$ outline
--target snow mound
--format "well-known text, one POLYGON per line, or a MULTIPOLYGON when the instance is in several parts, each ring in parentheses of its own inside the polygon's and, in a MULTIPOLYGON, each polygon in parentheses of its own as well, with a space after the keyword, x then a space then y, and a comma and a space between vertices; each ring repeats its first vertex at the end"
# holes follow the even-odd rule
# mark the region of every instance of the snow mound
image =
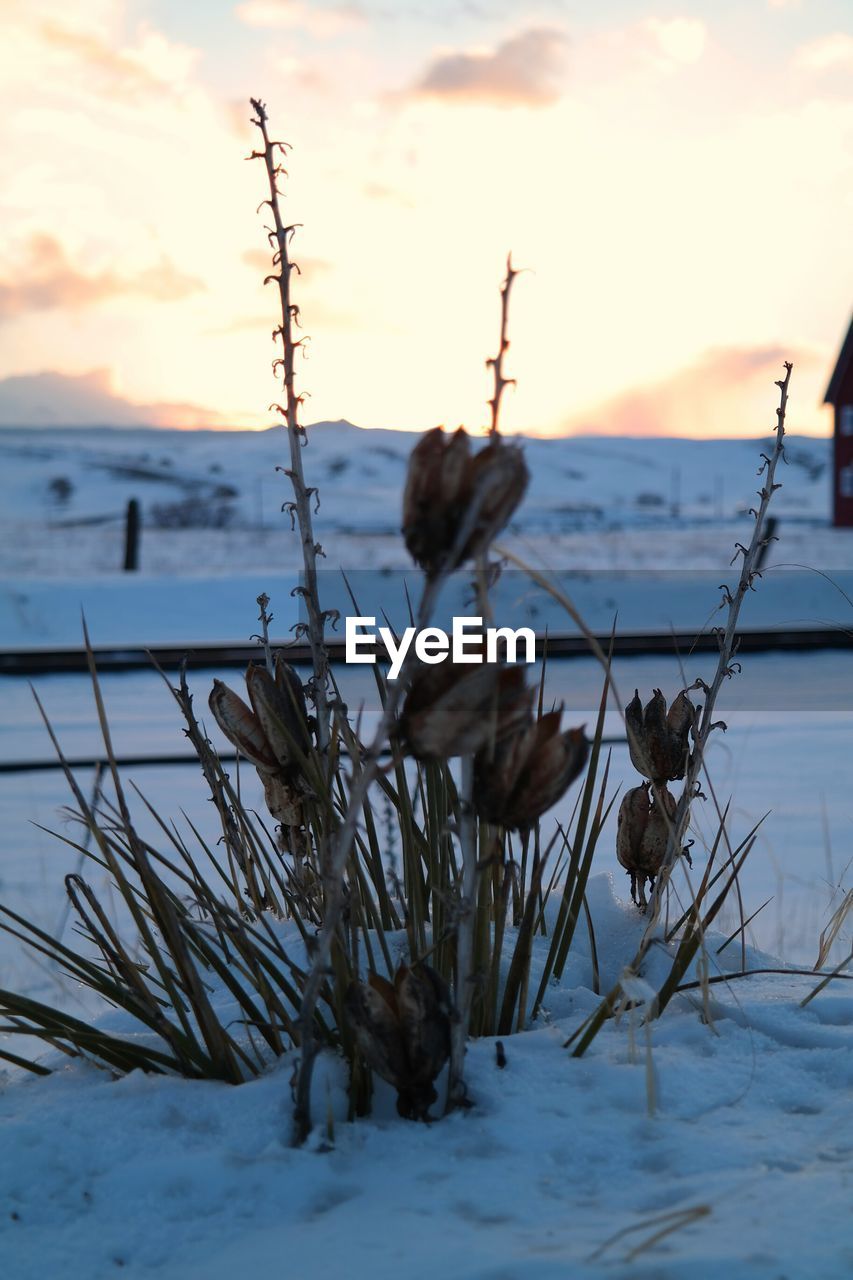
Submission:
MULTIPOLYGON (((321 1126, 312 1150, 288 1146, 291 1062, 283 1060, 243 1087, 134 1074, 117 1082, 91 1068, 71 1064, 40 1081, 9 1074, 0 1090, 0 1198, 5 1209, 0 1228, 7 1274, 23 1280, 54 1276, 233 1279, 235 1274, 376 1280, 441 1276, 448 1280, 552 1280, 612 1275, 678 1280, 683 1277, 842 1280, 853 1266, 853 1226, 848 1210, 853 1151, 849 1125, 852 999, 841 982, 801 1009, 813 981, 794 976, 756 977, 716 986, 709 1004, 685 994, 647 1029, 637 1009, 603 1030, 585 1058, 575 1060, 562 1045, 591 1006, 589 947, 581 928, 564 980, 549 991, 548 1016, 532 1030, 505 1040, 506 1066, 499 1068, 493 1040, 477 1040, 468 1051, 473 1109, 425 1126, 399 1120, 380 1088, 373 1117, 348 1125, 341 1065, 326 1055, 314 1095, 321 1126)), ((612 980, 632 956, 644 921, 615 896, 608 875, 591 880, 589 899, 598 945, 612 980)))

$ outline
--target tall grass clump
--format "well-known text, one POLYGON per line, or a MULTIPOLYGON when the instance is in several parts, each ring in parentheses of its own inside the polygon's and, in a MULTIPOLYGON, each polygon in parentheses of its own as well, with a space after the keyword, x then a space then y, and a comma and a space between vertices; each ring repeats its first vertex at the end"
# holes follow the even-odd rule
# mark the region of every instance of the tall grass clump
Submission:
MULTIPOLYGON (((304 624, 313 669, 306 685, 270 639, 269 599, 260 596, 260 648, 240 690, 215 680, 207 701, 211 717, 242 763, 232 777, 198 714, 185 672, 164 675, 216 816, 214 839, 188 821, 175 825, 134 789, 133 801, 157 836, 141 835, 116 758, 91 646, 85 641, 111 791, 97 800, 84 795, 43 709, 42 715, 70 788, 77 836, 62 836, 88 867, 107 874, 121 910, 122 926, 83 873, 65 879, 78 937, 72 945, 1 906, 0 925, 126 1019, 88 1021, 11 991, 0 991, 1 1030, 23 1039, 22 1053, 0 1048, 2 1056, 39 1074, 49 1070, 31 1041, 119 1074, 138 1069, 241 1084, 286 1057, 293 1065, 294 1141, 303 1142, 312 1127, 312 1079, 318 1053, 326 1051, 347 1063, 351 1116, 369 1110, 373 1074, 395 1087, 400 1115, 417 1120, 471 1104, 464 1053, 470 1036, 510 1036, 539 1015, 549 985, 563 975, 578 928, 586 932, 596 992, 600 958, 586 891, 604 826, 618 799, 604 742, 605 711, 616 695, 609 654, 589 635, 591 650, 601 663, 602 697, 589 736, 547 703, 545 662, 537 687, 503 653, 495 663, 426 665, 409 652, 395 681, 377 665, 378 725, 366 739, 338 697, 325 642, 332 614, 322 606, 314 517, 317 493, 306 479, 295 357, 300 346, 290 250, 295 228, 281 214, 284 144, 271 138, 264 104, 251 100, 259 143, 251 157, 264 167, 272 282, 280 304, 274 372, 280 376, 290 498, 285 505, 302 548, 304 624), (247 767, 259 777, 266 813, 254 812, 243 794, 247 767), (534 947, 543 961, 534 981, 534 947)), ((647 1012, 656 1017, 680 988, 754 842, 755 831, 732 843, 725 812, 692 900, 661 931, 672 871, 684 849, 721 687, 735 673, 736 630, 741 603, 754 584, 778 462, 782 459, 789 366, 785 369, 776 434, 737 588, 727 595, 715 678, 681 690, 669 708, 657 691, 644 706, 638 695, 624 712, 631 757, 643 781, 621 798, 618 852, 648 923, 630 973, 638 974, 653 940, 666 947, 671 970, 647 1012), (688 693, 700 689, 705 706, 695 707, 688 693)), ((422 576, 412 624, 425 629, 450 575, 470 570, 481 617, 490 620, 495 541, 523 500, 529 477, 523 451, 500 432, 510 294, 517 273, 509 258, 500 301, 500 325, 487 439, 479 444, 463 429, 429 431, 412 450, 403 497, 402 537, 422 576)), ((622 980, 571 1040, 582 1054, 628 997, 622 980)), ((533 572, 583 629, 583 620, 549 580, 533 572)))

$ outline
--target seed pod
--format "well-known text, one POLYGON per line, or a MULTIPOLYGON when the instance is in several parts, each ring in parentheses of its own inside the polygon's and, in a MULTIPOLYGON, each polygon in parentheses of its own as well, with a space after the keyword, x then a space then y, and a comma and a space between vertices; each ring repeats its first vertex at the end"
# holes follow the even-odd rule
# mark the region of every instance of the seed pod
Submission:
POLYGON ((621 804, 618 817, 616 847, 617 859, 631 876, 631 892, 634 902, 642 909, 646 909, 645 883, 648 879, 651 888, 664 863, 676 807, 675 799, 665 786, 651 788, 648 783, 626 792, 621 804))
POLYGON ((429 1108, 437 1097, 433 1083, 447 1061, 450 1053, 450 1032, 452 1001, 447 984, 433 968, 422 963, 411 969, 402 964, 394 976, 400 1025, 408 1063, 407 1086, 398 1100, 398 1112, 410 1118, 426 1118, 429 1108))
POLYGON ((250 664, 246 674, 246 682, 252 707, 278 765, 283 771, 292 771, 298 767, 300 758, 308 749, 309 741, 303 695, 301 709, 294 689, 285 676, 286 688, 282 689, 264 667, 250 664))
POLYGON ((483 494, 474 532, 466 545, 462 558, 470 558, 485 550, 493 539, 505 526, 523 498, 529 481, 529 473, 519 446, 507 444, 497 437, 475 455, 469 467, 471 500, 483 494))
POLYGON ((277 652, 274 665, 275 683, 292 707, 297 721, 306 727, 306 739, 305 750, 309 744, 307 733, 308 717, 304 688, 301 680, 294 668, 284 660, 282 653, 277 652))
POLYGON ((675 775, 676 780, 684 777, 689 737, 697 718, 697 709, 688 697, 685 691, 680 691, 671 705, 667 717, 667 726, 673 740, 677 745, 681 772, 675 775))
POLYGON ((428 965, 422 963, 411 969, 402 964, 398 969, 393 985, 380 975, 369 973, 367 983, 352 981, 345 996, 345 1011, 359 1050, 371 1068, 398 1090, 397 1109, 403 1118, 426 1119, 430 1107, 437 1097, 433 1083, 450 1055, 451 995, 442 978, 428 965))
POLYGON ((468 435, 461 427, 449 438, 440 426, 425 434, 415 447, 410 456, 404 493, 402 531, 407 548, 415 561, 430 573, 438 570, 453 546, 459 519, 467 497, 470 444, 468 435))
POLYGON ((444 759, 475 753, 489 742, 499 740, 529 721, 533 693, 526 686, 522 667, 505 667, 495 663, 461 664, 446 660, 435 666, 423 664, 417 669, 404 703, 399 722, 400 733, 409 751, 419 760, 444 759))
POLYGON ((660 690, 654 690, 653 696, 643 709, 637 692, 625 711, 629 751, 633 765, 644 777, 660 784, 684 777, 690 749, 690 734, 696 719, 696 709, 684 691, 680 692, 667 713, 666 700, 660 690))
POLYGON ((557 710, 546 714, 528 727, 505 738, 493 748, 482 749, 475 760, 473 799, 478 814, 487 821, 513 829, 525 830, 558 801, 581 772, 586 762, 589 746, 582 727, 560 732, 561 711, 557 710))
POLYGON ((256 714, 223 682, 215 678, 208 702, 213 716, 226 738, 260 770, 273 771, 276 767, 276 760, 256 714))
POLYGON ((370 974, 367 983, 354 980, 350 983, 345 996, 345 1012, 359 1050, 370 1068, 399 1091, 405 1089, 408 1078, 408 1068, 402 1034, 397 1013, 395 988, 378 974, 370 974))
POLYGON ((283 830, 300 827, 303 822, 302 793, 289 783, 278 773, 270 773, 259 769, 258 773, 263 785, 266 806, 271 815, 281 826, 283 830))
POLYGON ((417 563, 431 576, 443 569, 449 569, 484 550, 509 519, 523 497, 530 476, 520 449, 499 439, 493 440, 472 457, 469 437, 462 427, 449 438, 441 428, 435 428, 423 437, 411 454, 403 500, 403 533, 407 548, 417 563), (461 528, 473 502, 477 502, 477 516, 470 534, 462 547, 457 546, 461 528))

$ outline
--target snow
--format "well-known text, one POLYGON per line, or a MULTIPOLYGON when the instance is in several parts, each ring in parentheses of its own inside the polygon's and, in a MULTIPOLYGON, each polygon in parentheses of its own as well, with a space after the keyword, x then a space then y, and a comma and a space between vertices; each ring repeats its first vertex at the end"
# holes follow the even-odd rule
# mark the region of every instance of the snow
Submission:
MULTIPOLYGON (((275 469, 285 464, 286 442, 281 427, 261 432, 76 429, 0 430, 5 518, 75 520, 121 513, 129 497, 137 497, 151 518, 155 507, 191 496, 232 506, 235 523, 280 526, 279 507, 288 496, 286 478, 275 469), (59 501, 49 484, 60 476, 72 483, 68 501, 59 501)), ((671 515, 683 520, 729 520, 753 503, 759 455, 767 440, 710 440, 577 436, 523 441, 532 481, 518 523, 525 528, 583 528, 620 522, 644 527, 671 515)), ((321 489, 320 522, 331 528, 396 534, 398 528, 399 496, 409 454, 417 437, 403 431, 363 431, 345 422, 315 424, 307 428, 311 481, 321 489)), ((784 493, 778 496, 778 512, 789 518, 826 518, 830 440, 790 435, 784 493)))
MULTIPOLYGON (((0 574, 75 577, 120 570, 122 563, 122 518, 129 498, 136 497, 142 506, 141 570, 145 573, 230 573, 297 569, 299 550, 280 507, 288 498, 284 438, 280 428, 256 433, 148 430, 0 430, 0 574), (196 522, 206 511, 207 527, 163 527, 175 505, 193 502, 196 522), (62 478, 71 484, 68 498, 60 501, 50 484, 62 478), (217 497, 225 486, 233 496, 217 497)), ((750 520, 744 514, 755 502, 759 456, 768 441, 577 437, 523 442, 532 481, 505 541, 535 563, 560 568, 724 568, 750 520)), ((409 566, 399 535, 400 500, 407 459, 416 437, 402 431, 363 431, 345 422, 309 426, 306 467, 322 498, 315 522, 331 568, 409 566)), ((772 558, 830 570, 853 567, 853 541, 848 532, 828 528, 830 440, 790 435, 783 487, 773 498, 786 553, 772 558)))
MULTIPOLYGON (((544 1015, 531 1030, 504 1040, 507 1066, 499 1070, 492 1039, 470 1045, 468 1075, 474 1108, 424 1126, 398 1120, 390 1091, 380 1084, 372 1117, 348 1124, 342 1063, 324 1056, 314 1097, 317 1127, 309 1149, 290 1147, 291 1060, 240 1087, 135 1074, 121 1080, 46 1053, 56 1072, 43 1080, 0 1068, 0 1251, 4 1276, 232 1280, 235 1274, 371 1280, 549 1280, 615 1276, 644 1280, 841 1280, 853 1273, 853 1138, 851 1128, 853 989, 839 979, 802 1008, 819 977, 779 973, 715 984, 706 1003, 693 991, 676 998, 659 1021, 645 1027, 639 1007, 606 1026, 584 1059, 573 1059, 562 1044, 596 1005, 586 931, 580 928, 562 980, 548 989, 544 1015)), ((246 639, 255 626, 257 593, 270 592, 279 637, 292 625, 296 551, 282 515, 281 434, 127 431, 0 431, 0 647, 79 644, 82 605, 96 646, 246 639), (233 507, 228 528, 154 529, 155 508, 192 498, 233 507), (142 572, 121 576, 121 510, 132 495, 143 500, 142 572), (73 486, 65 505, 50 498, 49 481, 64 475, 73 486)), ((617 609, 622 630, 707 625, 755 492, 757 441, 528 440, 532 489, 508 543, 530 561, 556 570, 593 625, 607 630, 617 609)), ((770 809, 740 878, 746 913, 774 898, 747 929, 747 967, 814 966, 819 934, 850 883, 852 810, 847 774, 853 725, 853 654, 749 655, 718 705, 729 731, 715 737, 708 768, 718 802, 732 801, 731 835, 738 840, 770 809)), ((328 555, 327 602, 339 591, 338 565, 361 572, 358 596, 398 607, 402 580, 373 571, 407 566, 397 533, 400 486, 412 437, 338 424, 312 428, 310 448, 323 496, 318 528, 328 555)), ((770 563, 814 567, 771 570, 745 608, 746 626, 851 625, 853 535, 827 527, 827 441, 794 439, 777 508, 783 540, 770 563)), ((66 927, 62 878, 79 855, 40 827, 71 834, 61 810, 69 795, 57 772, 0 774, 0 897, 48 929, 66 927)), ((139 756, 184 748, 170 694, 152 672, 131 672, 102 678, 117 752, 139 756)), ((619 979, 644 930, 615 857, 611 814, 588 890, 605 990, 619 979)), ((35 681, 69 757, 100 751, 88 680, 59 675, 35 681)), ((127 774, 165 814, 213 829, 197 766, 134 766, 127 774)), ((25 680, 3 679, 0 760, 39 760, 51 755, 25 680)), ((0 934, 1 985, 92 1013, 91 998, 0 934)), ((566 723, 592 719, 602 675, 589 658, 549 664, 549 695, 566 703, 566 723)), ((623 697, 659 686, 670 695, 686 681, 675 658, 618 659, 613 673, 623 697)), ((734 907, 719 916, 706 948, 711 974, 741 968, 741 943, 717 950, 739 921, 734 907)), ((499 608, 519 625, 527 610, 556 630, 555 616, 508 574, 499 608)), ((668 958, 655 946, 629 992, 640 1002, 661 982, 668 958)), ((343 692, 352 710, 375 703, 370 668, 345 672, 343 692)), ((715 825, 712 794, 695 808, 697 873, 715 825)), ((612 745, 611 783, 635 783, 624 742, 612 745)), ((216 673, 238 687, 237 673, 193 672, 199 710, 216 673)), ((839 966, 851 948, 849 919, 828 961, 839 966)), ((686 676, 708 675, 709 655, 685 658, 686 676)), ((261 801, 253 771, 242 772, 244 795, 261 801)), ((121 918, 98 868, 86 872, 121 918)), ((214 984, 213 1002, 229 1017, 227 995, 214 984)), ((111 1030, 131 1030, 115 1011, 105 1016, 111 1030)), ((609 712, 605 732, 620 737, 619 716, 609 712)), ((690 871, 681 867, 675 889, 684 895, 690 871)), ((532 984, 544 961, 538 939, 532 984)), ((87 792, 92 770, 77 771, 87 792)))
MULTIPOLYGON (((273 600, 273 636, 284 644, 301 615, 298 597, 293 595, 299 576, 253 570, 240 574, 171 576, 118 574, 73 579, 16 577, 0 581, 0 649, 79 648, 82 643, 81 614, 85 616, 94 647, 140 647, 159 644, 192 647, 194 643, 246 642, 257 618, 257 598, 263 591, 273 600)), ((718 622, 721 571, 550 571, 547 581, 569 598, 594 633, 607 635, 616 617, 622 634, 663 633, 698 634, 718 622)), ((836 570, 831 576, 805 570, 767 569, 761 591, 749 600, 744 630, 835 628, 842 644, 853 623, 853 570, 836 570)), ((360 614, 402 630, 409 622, 409 600, 420 590, 417 573, 368 571, 356 567, 344 576, 331 570, 320 573, 323 608, 337 609, 342 617, 355 613, 349 591, 353 592, 360 614)), ((492 592, 493 609, 502 626, 528 626, 553 636, 580 634, 562 604, 520 570, 506 570, 492 592)), ((460 573, 447 585, 434 615, 435 624, 451 630, 453 616, 472 616, 470 574, 460 573)), ((732 589, 737 581, 728 570, 732 589)))
MULTIPOLYGON (((298 543, 280 509, 288 482, 279 472, 284 441, 280 429, 254 433, 55 429, 0 432, 0 648, 78 646, 83 609, 96 646, 243 640, 254 627, 257 595, 264 589, 275 601, 277 635, 286 636, 297 617, 298 543), (141 572, 122 574, 123 511, 133 495, 142 503, 141 572), (215 522, 224 508, 225 527, 162 527, 169 508, 195 502, 191 519, 215 522), (61 477, 69 484, 68 497, 60 500, 50 485, 61 477)), ((732 550, 749 535, 762 441, 574 437, 524 442, 531 478, 529 493, 502 543, 529 565, 550 572, 596 631, 608 632, 616 614, 622 632, 703 630, 714 623, 720 581, 733 581, 732 550)), ((322 494, 315 529, 327 555, 321 582, 325 606, 351 611, 342 567, 365 614, 388 610, 398 626, 407 616, 406 588, 418 590, 399 532, 400 497, 412 436, 402 432, 360 430, 344 422, 310 426, 306 463, 322 494)), ((827 526, 829 441, 791 437, 783 487, 773 500, 782 540, 771 547, 762 590, 750 598, 744 624, 750 628, 832 626, 848 630, 853 619, 853 535, 827 526)), ((564 612, 521 572, 510 570, 496 588, 495 606, 503 624, 547 626, 553 634, 574 631, 564 612)), ((444 598, 441 614, 470 613, 468 580, 464 574, 444 598)))
MULTIPOLYGON (((636 1011, 604 1031, 586 1058, 576 1060, 561 1046, 594 1003, 586 958, 577 954, 561 987, 551 990, 547 1021, 505 1043, 507 1066, 497 1068, 494 1041, 481 1039, 469 1049, 469 1081, 475 1107, 428 1126, 400 1121, 381 1086, 372 1118, 348 1125, 339 1066, 327 1060, 315 1096, 320 1123, 312 1150, 289 1147, 290 1063, 283 1060, 260 1079, 239 1087, 142 1076, 111 1082, 91 1068, 65 1067, 46 1080, 12 1080, 0 1092, 2 1246, 8 1273, 21 1280, 47 1275, 193 1277, 227 1280, 240 1273, 382 1280, 440 1275, 460 1280, 606 1276, 790 1278, 841 1280, 853 1265, 853 1222, 849 1214, 853 1150, 849 1128, 851 996, 841 982, 802 1009, 813 979, 756 977, 715 987, 707 1026, 700 1002, 684 995, 646 1035, 636 1011), (656 1243, 652 1239, 664 1225, 676 1228, 656 1243)), ((633 910, 614 898, 607 874, 590 885, 590 903, 609 982, 630 957, 643 927, 633 910)))

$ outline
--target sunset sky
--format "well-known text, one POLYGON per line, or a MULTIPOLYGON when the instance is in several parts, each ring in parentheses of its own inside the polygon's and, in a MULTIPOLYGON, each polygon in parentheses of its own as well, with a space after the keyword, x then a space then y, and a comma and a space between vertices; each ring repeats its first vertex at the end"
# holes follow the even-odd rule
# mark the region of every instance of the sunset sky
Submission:
POLYGON ((364 0, 340 4, 298 0, 1 0, 0 80, 3 171, 0 258, 0 422, 146 421, 164 425, 266 426, 276 390, 269 367, 276 295, 260 284, 266 269, 262 167, 242 160, 253 142, 247 97, 266 99, 277 135, 291 141, 286 216, 304 225, 293 250, 304 271, 295 288, 312 343, 298 370, 308 421, 345 417, 365 427, 484 426, 488 383, 484 360, 496 347, 499 284, 508 248, 527 271, 515 284, 509 369, 520 385, 506 403, 506 429, 548 434, 575 431, 756 435, 771 425, 780 361, 794 359, 791 429, 825 433, 830 424, 820 402, 853 306, 853 18, 850 0, 712 0, 688 2, 364 0))

